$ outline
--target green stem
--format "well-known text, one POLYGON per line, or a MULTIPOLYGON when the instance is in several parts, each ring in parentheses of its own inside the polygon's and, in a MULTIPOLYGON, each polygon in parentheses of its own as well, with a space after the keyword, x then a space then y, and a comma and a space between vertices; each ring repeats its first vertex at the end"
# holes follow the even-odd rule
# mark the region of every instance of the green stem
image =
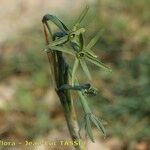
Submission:
MULTIPOLYGON (((74 109, 73 100, 71 99, 71 95, 69 90, 57 90, 57 93, 58 95, 64 110, 64 112, 68 127, 71 137, 73 141, 80 141, 81 143, 81 140, 78 133, 79 127, 78 128, 78 123, 76 118, 76 114, 74 109)), ((58 85, 59 87, 65 84, 69 84, 68 67, 68 66, 64 59, 62 55, 62 52, 56 52, 57 54, 58 65, 54 67, 57 68, 58 66, 58 75, 59 83, 58 85)), ((83 150, 83 149, 81 145, 77 145, 76 147, 75 145, 76 150, 83 150)))
MULTIPOLYGON (((72 141, 77 141, 81 142, 81 145, 79 144, 75 146, 74 146, 76 150, 85 150, 85 146, 82 143, 83 143, 79 135, 79 128, 77 120, 76 115, 74 108, 73 101, 71 97, 70 90, 58 90, 61 86, 65 84, 69 84, 69 70, 68 65, 65 60, 62 54, 62 52, 52 52, 54 73, 56 85, 56 91, 58 95, 63 108, 66 120, 72 141)), ((52 35, 50 28, 47 22, 46 21, 46 25, 50 34, 52 35)), ((48 42, 47 44, 49 44, 48 42)))

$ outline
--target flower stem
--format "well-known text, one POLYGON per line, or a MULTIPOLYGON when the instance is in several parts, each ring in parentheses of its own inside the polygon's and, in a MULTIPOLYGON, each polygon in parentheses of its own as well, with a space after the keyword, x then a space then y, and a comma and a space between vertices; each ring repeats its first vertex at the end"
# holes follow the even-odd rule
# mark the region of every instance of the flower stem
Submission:
MULTIPOLYGON (((82 140, 79 135, 79 128, 77 120, 76 115, 74 108, 73 101, 71 97, 70 90, 64 89, 66 90, 58 90, 61 86, 65 84, 69 84, 69 69, 68 65, 65 60, 62 54, 62 52, 52 52, 52 55, 51 53, 47 53, 50 62, 50 57, 51 57, 53 61, 53 65, 52 63, 54 70, 53 70, 55 78, 55 80, 54 78, 56 85, 56 89, 55 89, 58 95, 63 108, 67 124, 70 134, 72 141, 76 141, 82 143, 75 146, 74 146, 76 150, 85 150, 85 145, 84 145, 82 140)), ((51 34, 50 28, 48 24, 48 22, 46 25, 48 29, 50 36, 51 34)), ((49 41, 47 39, 47 34, 45 33, 47 45, 49 44, 49 41)), ((46 33, 46 30, 45 31, 46 33)))

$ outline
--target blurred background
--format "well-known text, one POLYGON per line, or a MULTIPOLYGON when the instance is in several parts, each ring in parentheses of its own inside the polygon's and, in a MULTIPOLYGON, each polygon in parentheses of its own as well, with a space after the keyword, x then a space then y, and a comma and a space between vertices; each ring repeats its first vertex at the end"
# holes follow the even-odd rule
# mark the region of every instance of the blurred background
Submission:
MULTIPOLYGON (((11 150, 21 150, 26 149, 47 150, 51 148, 43 145, 27 147, 23 144, 14 146, 3 146, 2 141, 14 141, 23 142, 26 140, 32 141, 37 140, 55 140, 70 139, 62 109, 58 98, 53 89, 51 80, 48 60, 46 55, 43 51, 45 44, 41 20, 44 14, 49 13, 57 16, 70 27, 71 27, 87 3, 90 5, 90 9, 82 25, 87 28, 85 35, 86 43, 94 36, 96 32, 103 28, 104 30, 103 34, 93 49, 102 61, 112 68, 113 72, 111 73, 101 70, 93 65, 89 64, 93 77, 93 82, 99 90, 98 96, 92 98, 88 101, 94 111, 95 114, 106 121, 107 138, 105 139, 94 129, 94 134, 97 140, 93 145, 89 140, 87 144, 87 150, 149 150, 150 132, 150 67, 150 30, 149 26, 150 20, 150 9, 149 0, 58 0, 60 1, 52 0, 0 0, 0 92, 0 149, 11 150)), ((73 147, 60 147, 51 147, 52 150, 71 150, 73 147)), ((79 70, 79 76, 81 82, 83 79, 83 72, 79 70)), ((76 101, 79 112, 81 108, 80 103, 76 101)))

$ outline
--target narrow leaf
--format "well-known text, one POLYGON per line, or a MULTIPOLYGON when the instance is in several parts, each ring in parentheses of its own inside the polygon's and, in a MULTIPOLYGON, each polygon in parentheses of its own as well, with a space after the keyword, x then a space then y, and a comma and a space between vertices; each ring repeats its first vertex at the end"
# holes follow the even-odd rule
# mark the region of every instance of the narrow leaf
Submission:
POLYGON ((84 50, 85 52, 93 57, 97 58, 97 55, 90 49, 84 48, 84 50))
POLYGON ((59 51, 70 54, 74 56, 74 53, 69 49, 65 47, 59 46, 47 46, 45 50, 47 52, 52 52, 52 50, 55 51, 59 51))
POLYGON ((72 86, 74 86, 75 80, 75 74, 77 70, 79 62, 79 61, 76 57, 72 71, 72 86))
POLYGON ((89 7, 87 5, 86 7, 81 14, 77 20, 76 25, 74 26, 78 26, 84 18, 87 13, 89 9, 89 7))
POLYGON ((86 58, 85 56, 86 60, 87 60, 101 68, 105 70, 111 71, 113 71, 109 68, 103 63, 97 59, 93 57, 92 57, 89 55, 88 54, 86 58))
POLYGON ((92 141, 93 143, 94 141, 94 139, 91 126, 90 115, 88 114, 87 113, 85 119, 86 117, 86 130, 89 137, 92 141))
POLYGON ((97 58, 98 56, 92 51, 88 51, 87 53, 93 57, 97 58))
POLYGON ((42 22, 45 23, 48 21, 51 21, 61 30, 66 33, 69 31, 65 24, 61 21, 55 16, 53 15, 47 14, 43 17, 42 22))
POLYGON ((82 59, 80 59, 80 63, 82 67, 82 68, 89 80, 93 79, 92 78, 88 68, 84 60, 82 59))
POLYGON ((105 136, 106 136, 106 132, 104 127, 100 120, 99 120, 93 115, 92 114, 91 119, 95 125, 98 129, 100 132, 101 130, 104 135, 105 136))
POLYGON ((83 109, 85 113, 85 114, 90 113, 91 113, 91 111, 87 101, 82 93, 83 92, 79 92, 78 90, 79 98, 80 96, 80 101, 82 105, 83 109))
POLYGON ((48 45, 51 46, 55 46, 63 44, 67 42, 68 40, 68 35, 65 36, 55 40, 50 44, 48 45))
POLYGON ((102 31, 104 30, 102 30, 96 34, 97 35, 93 37, 89 43, 86 48, 89 49, 91 49, 96 43, 99 39, 103 32, 102 31))

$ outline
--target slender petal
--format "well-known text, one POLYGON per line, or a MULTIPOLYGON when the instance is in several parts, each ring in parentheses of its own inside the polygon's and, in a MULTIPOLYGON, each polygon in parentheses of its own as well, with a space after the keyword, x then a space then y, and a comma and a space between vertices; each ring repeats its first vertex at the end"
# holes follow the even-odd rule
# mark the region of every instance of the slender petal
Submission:
POLYGON ((100 131, 105 135, 103 136, 106 136, 106 132, 104 127, 100 120, 93 115, 91 115, 91 119, 92 121, 98 129, 100 131))
POLYGON ((51 46, 55 46, 63 44, 65 44, 69 39, 68 35, 67 35, 63 37, 62 37, 58 39, 57 39, 50 44, 48 45, 51 46))
POLYGON ((86 130, 89 137, 92 141, 93 143, 94 141, 94 139, 92 131, 91 124, 90 115, 92 114, 86 114, 85 118, 86 124, 86 130))
POLYGON ((70 54, 74 56, 74 54, 70 49, 60 46, 46 46, 48 47, 44 50, 47 52, 52 52, 52 50, 55 51, 59 51, 70 54))
POLYGON ((87 54, 86 60, 87 60, 92 63, 105 70, 111 71, 113 71, 109 68, 103 63, 97 59, 88 55, 87 54))
POLYGON ((96 43, 99 39, 99 38, 103 32, 102 31, 104 30, 101 30, 101 31, 97 33, 95 37, 93 37, 89 43, 86 48, 89 49, 91 49, 96 43))
POLYGON ((97 56, 92 50, 88 49, 84 49, 84 50, 87 54, 92 56, 93 57, 97 58, 97 56))
POLYGON ((80 59, 80 63, 82 67, 82 68, 89 80, 93 79, 92 78, 88 68, 85 61, 82 59, 80 59))
POLYGON ((86 15, 89 9, 89 7, 87 5, 86 7, 81 14, 78 19, 75 26, 78 26, 84 18, 86 15))

